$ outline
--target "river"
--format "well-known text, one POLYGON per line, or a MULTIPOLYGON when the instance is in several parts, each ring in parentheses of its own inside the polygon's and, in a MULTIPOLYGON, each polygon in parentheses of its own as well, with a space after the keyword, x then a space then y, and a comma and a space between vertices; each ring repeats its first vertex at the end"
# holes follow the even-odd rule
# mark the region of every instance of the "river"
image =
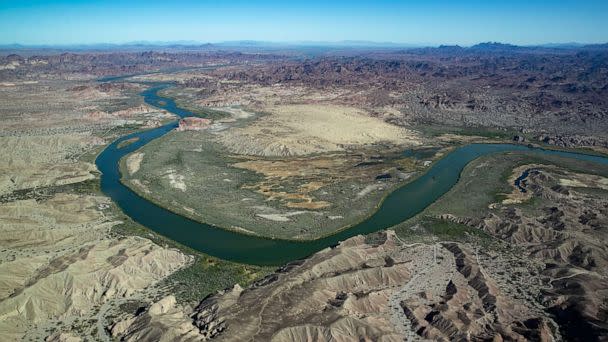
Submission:
MULTIPOLYGON (((120 182, 119 162, 121 158, 177 127, 177 121, 157 128, 124 136, 116 140, 100 153, 96 160, 96 164, 101 173, 101 189, 108 196, 132 219, 154 231, 187 246, 207 254, 223 259, 243 263, 259 265, 280 265, 290 261, 303 258, 355 235, 369 233, 388 228, 409 219, 423 210, 452 188, 458 180, 461 172, 467 163, 481 156, 493 153, 512 151, 521 151, 554 155, 582 160, 608 164, 608 158, 577 153, 530 148, 522 145, 500 144, 471 144, 458 148, 433 164, 426 173, 388 195, 378 210, 366 220, 352 227, 330 236, 317 240, 301 242, 262 238, 238 233, 195 221, 169 211, 141 197, 120 182), (138 137, 137 141, 120 149, 116 147, 123 141, 138 137)), ((159 96, 157 92, 172 84, 154 84, 142 94, 145 102, 153 106, 164 109, 181 117, 194 116, 191 112, 178 107, 172 99, 159 96)))

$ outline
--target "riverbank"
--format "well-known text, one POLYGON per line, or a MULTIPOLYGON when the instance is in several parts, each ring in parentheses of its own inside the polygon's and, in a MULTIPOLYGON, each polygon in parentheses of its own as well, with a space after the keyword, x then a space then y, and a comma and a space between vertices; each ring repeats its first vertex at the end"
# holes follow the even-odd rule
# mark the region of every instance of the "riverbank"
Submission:
MULTIPOLYGON (((560 154, 583 160, 606 160, 600 157, 563 152, 543 150, 534 150, 524 146, 514 145, 487 144, 469 145, 458 149, 437 162, 423 175, 407 185, 391 193, 377 212, 368 219, 349 229, 323 239, 306 242, 295 242, 280 240, 271 240, 248 236, 216 228, 190 220, 144 200, 121 183, 118 167, 121 158, 149 141, 169 131, 173 127, 166 127, 139 136, 140 140, 120 150, 114 148, 121 140, 116 141, 101 154, 96 163, 103 172, 102 186, 123 209, 129 215, 145 225, 191 247, 224 259, 254 264, 265 264, 274 265, 307 256, 316 251, 358 234, 368 233, 393 226, 403 221, 421 211, 448 190, 457 182, 461 170, 470 161, 484 154, 511 151, 533 151, 537 153, 560 154), (220 245, 215 241, 231 241, 220 245), (194 237, 191 232, 197 232, 194 237)), ((131 139, 131 135, 122 139, 131 139)))
POLYGON ((126 172, 124 157, 121 161, 122 181, 141 196, 165 208, 200 222, 231 230, 269 238, 303 241, 322 238, 359 223, 371 215, 388 194, 428 169, 428 162, 438 157, 421 160, 402 156, 402 151, 396 148, 385 150, 369 148, 347 153, 321 154, 309 157, 287 158, 258 158, 230 154, 213 141, 213 134, 202 132, 172 132, 134 152, 143 160, 135 173, 126 172))

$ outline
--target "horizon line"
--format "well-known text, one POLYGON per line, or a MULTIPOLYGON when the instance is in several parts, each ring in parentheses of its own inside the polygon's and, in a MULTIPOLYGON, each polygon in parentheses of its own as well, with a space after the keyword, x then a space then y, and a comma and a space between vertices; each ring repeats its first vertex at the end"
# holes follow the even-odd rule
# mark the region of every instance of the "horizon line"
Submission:
POLYGON ((207 41, 186 40, 154 41, 144 40, 140 41, 116 42, 76 43, 45 43, 27 44, 15 42, 9 43, 0 43, 0 48, 62 48, 79 47, 83 48, 90 47, 114 46, 118 47, 125 46, 145 46, 158 47, 181 46, 185 47, 192 46, 219 45, 236 44, 245 46, 250 45, 257 45, 261 47, 265 45, 290 46, 322 46, 329 47, 333 46, 348 47, 380 47, 435 48, 445 46, 457 46, 465 48, 472 47, 482 44, 496 44, 519 47, 550 47, 571 46, 582 47, 592 45, 604 45, 608 44, 608 40, 601 42, 583 42, 579 41, 557 42, 550 42, 527 44, 516 44, 507 42, 495 41, 481 41, 474 44, 442 43, 419 43, 384 41, 354 40, 324 41, 310 40, 284 41, 262 40, 241 39, 243 40, 207 41))

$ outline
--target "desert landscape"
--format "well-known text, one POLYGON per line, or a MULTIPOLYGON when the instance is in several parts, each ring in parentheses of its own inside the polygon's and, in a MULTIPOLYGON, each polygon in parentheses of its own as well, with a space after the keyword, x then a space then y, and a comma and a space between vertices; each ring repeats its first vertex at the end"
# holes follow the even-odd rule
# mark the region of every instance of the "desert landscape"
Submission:
POLYGON ((468 166, 464 177, 448 194, 417 217, 390 230, 352 238, 333 248, 326 249, 305 260, 290 263, 246 289, 236 286, 204 300, 195 308, 186 311, 169 296, 152 305, 148 311, 116 323, 113 333, 128 341, 146 338, 170 340, 182 335, 186 339, 238 340, 242 339, 284 341, 319 339, 396 341, 418 339, 444 340, 465 339, 545 340, 592 339, 606 332, 604 300, 606 248, 603 228, 606 224, 606 203, 602 196, 608 168, 591 168, 596 175, 577 173, 589 166, 564 163, 571 171, 555 167, 555 160, 545 160, 526 184, 531 196, 517 205, 494 202, 496 194, 502 196, 521 191, 511 182, 476 182, 482 169, 490 164, 494 166, 487 177, 528 167, 529 155, 500 155, 481 159, 468 166), (457 203, 473 203, 458 210, 457 203), (454 211, 444 211, 446 207, 455 207, 454 211), (592 220, 581 220, 588 215, 592 220))
MULTIPOLYGON (((74 4, 112 23, 87 31, 92 40, 101 31, 125 36, 114 43, 12 44, 13 35, 0 31, 0 341, 349 341, 605 341, 608 333, 608 45, 589 38, 587 43, 509 44, 471 38, 464 44, 412 44, 350 40, 331 42, 306 39, 292 43, 250 40, 205 43, 176 39, 175 32, 231 31, 207 16, 184 21, 166 4, 151 3, 137 16, 116 4, 74 4), (149 33, 151 22, 162 27, 157 40, 124 43, 121 39, 149 33), (120 23, 109 19, 106 13, 127 13, 130 20, 120 23), (151 16, 159 6, 166 10, 151 16)), ((259 18, 259 7, 278 15, 262 24, 270 29, 286 7, 257 5, 244 12, 242 6, 227 6, 233 12, 215 17, 237 27, 233 18, 259 18)), ((311 20, 329 35, 356 4, 334 9, 332 29, 311 20)), ((0 7, 0 27, 9 21, 5 13, 28 11, 29 6, 0 7)), ((192 13, 223 11, 224 7, 192 3, 192 13)), ((405 18, 406 9, 400 7, 378 26, 405 18)), ((53 4, 47 13, 70 13, 71 7, 53 4)), ((351 18, 365 19, 378 8, 373 6, 351 18)), ((310 15, 303 7, 293 19, 310 15)), ((412 32, 400 23, 398 34, 412 32)), ((90 27, 84 19, 77 26, 90 27)))
MULTIPOLYGON (((161 237, 149 232, 134 233, 139 227, 122 213, 99 189, 99 173, 94 163, 97 153, 114 139, 129 132, 156 127, 176 119, 173 114, 145 105, 137 95, 143 88, 136 84, 99 85, 92 74, 71 81, 59 73, 45 76, 39 81, 17 81, 1 87, 2 121, 0 150, 2 154, 0 192, 1 261, 0 340, 58 340, 90 338, 94 340, 110 340, 106 327, 110 317, 137 303, 175 292, 180 281, 167 279, 179 270, 187 274, 204 262, 207 269, 214 266, 212 259, 191 252, 187 253, 167 244, 161 237)), ((249 273, 249 267, 235 272, 239 274, 249 273)))

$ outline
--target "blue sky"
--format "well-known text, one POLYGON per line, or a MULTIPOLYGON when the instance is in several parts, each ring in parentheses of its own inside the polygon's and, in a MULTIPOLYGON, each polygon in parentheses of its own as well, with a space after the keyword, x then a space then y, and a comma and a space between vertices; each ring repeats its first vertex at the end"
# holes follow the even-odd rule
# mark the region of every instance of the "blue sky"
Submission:
POLYGON ((557 0, 553 1, 518 0, 508 1, 441 1, 437 0, 419 1, 315 1, 192 1, 167 0, 129 1, 31 1, 27 0, 13 1, 0 0, 0 44, 18 43, 25 44, 65 44, 118 43, 137 41, 167 41, 190 40, 204 42, 215 42, 232 40, 297 41, 327 41, 360 40, 434 45, 443 44, 469 45, 484 41, 496 41, 520 44, 531 44, 555 42, 578 42, 587 43, 608 42, 608 0, 588 1, 557 0))

